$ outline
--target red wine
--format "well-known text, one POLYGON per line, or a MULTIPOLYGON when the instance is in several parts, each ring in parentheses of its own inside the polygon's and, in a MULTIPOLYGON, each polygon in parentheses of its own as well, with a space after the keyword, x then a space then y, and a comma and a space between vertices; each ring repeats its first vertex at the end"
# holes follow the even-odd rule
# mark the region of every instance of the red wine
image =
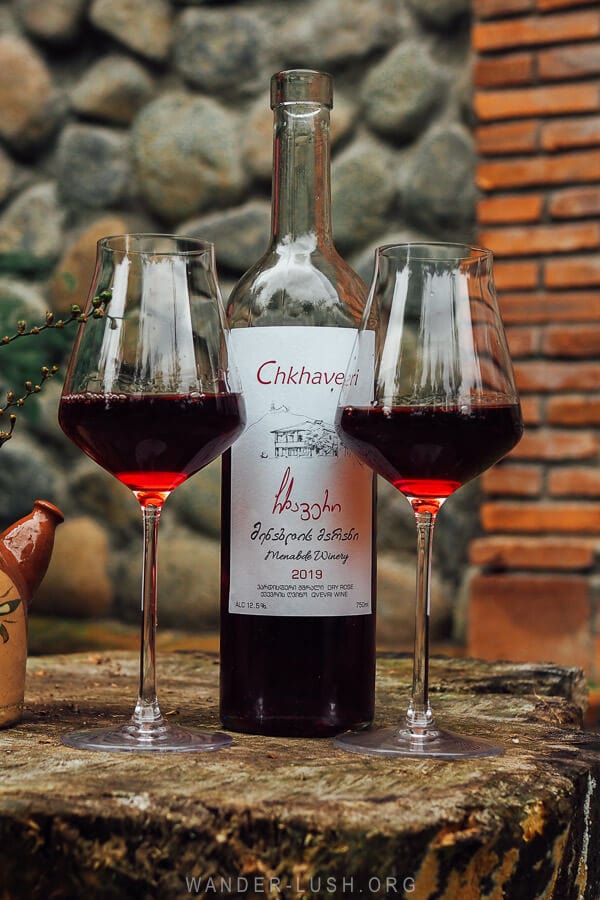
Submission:
POLYGON ((430 407, 422 406, 361 408, 349 407, 342 411, 339 421, 343 443, 372 468, 407 496, 425 499, 445 499, 465 483, 480 474, 500 459, 516 445, 522 434, 523 428, 519 404, 509 405, 474 405, 463 407, 430 407))
MULTIPOLYGON (((264 255, 243 275, 228 297, 228 320, 245 392, 249 428, 223 460, 221 576, 221 720, 228 729, 264 734, 321 737, 368 725, 373 716, 375 660, 375 578, 373 473, 347 455, 342 460, 334 421, 338 396, 366 300, 366 286, 336 252, 331 234, 329 124, 332 83, 329 74, 291 69, 273 76, 270 93, 274 112, 274 163, 272 201, 272 240, 264 255)), ((372 353, 360 370, 369 386, 372 372, 372 353)))
MULTIPOLYGON (((221 571, 222 619, 227 624, 221 631, 221 658, 228 662, 221 667, 220 689, 223 725, 233 730, 284 736, 324 737, 339 733, 340 729, 367 727, 374 714, 375 642, 375 612, 367 616, 258 616, 229 614, 226 606, 229 593, 228 567, 221 571)), ((230 452, 223 455, 222 529, 222 553, 228 559, 230 547, 230 510, 235 508, 235 498, 231 498, 230 452)), ((372 589, 375 593, 375 567, 371 569, 372 589)))
POLYGON ((60 425, 69 438, 93 460, 116 477, 146 502, 160 501, 160 494, 167 494, 193 474, 219 456, 241 432, 244 422, 243 407, 240 397, 234 394, 179 395, 155 394, 104 394, 86 393, 65 395, 61 400, 59 412, 60 425))

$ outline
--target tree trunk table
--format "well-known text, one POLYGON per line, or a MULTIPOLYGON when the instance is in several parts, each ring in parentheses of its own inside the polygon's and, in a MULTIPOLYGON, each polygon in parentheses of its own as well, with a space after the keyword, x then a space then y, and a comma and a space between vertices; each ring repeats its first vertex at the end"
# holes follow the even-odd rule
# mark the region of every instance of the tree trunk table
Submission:
MULTIPOLYGON (((60 744, 61 733, 84 725, 97 726, 130 715, 137 686, 137 658, 133 652, 116 652, 30 658, 25 718, 17 726, 0 732, 0 897, 6 898, 122 898, 242 897, 246 898, 397 897, 444 900, 597 899, 600 895, 600 738, 579 730, 587 691, 581 670, 548 665, 494 664, 462 659, 433 659, 431 679, 433 708, 450 728, 461 718, 467 729, 502 741, 507 749, 503 757, 451 762, 369 758, 334 749, 330 741, 236 735, 234 747, 212 754, 107 754, 73 750, 60 744)), ((218 667, 215 655, 184 651, 158 658, 162 710, 182 723, 218 728, 218 667)), ((399 720, 407 701, 412 667, 409 658, 389 655, 379 659, 377 718, 380 724, 399 720)))

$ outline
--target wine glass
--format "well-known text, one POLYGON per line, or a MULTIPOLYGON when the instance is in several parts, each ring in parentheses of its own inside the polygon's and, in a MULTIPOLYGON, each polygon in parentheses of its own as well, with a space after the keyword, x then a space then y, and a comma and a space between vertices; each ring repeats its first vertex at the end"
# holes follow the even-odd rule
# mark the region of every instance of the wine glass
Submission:
POLYGON ((67 746, 96 750, 133 751, 184 751, 215 750, 232 743, 229 734, 205 733, 168 724, 161 713, 156 695, 155 644, 157 590, 157 536, 162 505, 175 488, 227 449, 242 431, 245 413, 238 378, 229 356, 228 336, 215 269, 213 244, 191 238, 153 234, 128 234, 104 238, 98 242, 96 266, 85 312, 90 321, 80 327, 69 364, 59 408, 59 421, 64 432, 81 450, 130 489, 140 504, 143 516, 142 610, 139 695, 131 720, 123 725, 67 734, 62 739, 67 746))
POLYGON ((495 295, 491 251, 457 244, 412 243, 382 246, 376 250, 374 276, 359 333, 340 396, 336 424, 343 444, 403 493, 413 508, 417 529, 416 621, 412 694, 404 725, 337 736, 335 745, 351 751, 390 756, 461 758, 502 754, 503 748, 486 740, 440 729, 434 719, 428 696, 428 634, 430 601, 429 590, 432 538, 437 514, 448 496, 495 463, 514 447, 522 435, 522 418, 508 349, 495 295))

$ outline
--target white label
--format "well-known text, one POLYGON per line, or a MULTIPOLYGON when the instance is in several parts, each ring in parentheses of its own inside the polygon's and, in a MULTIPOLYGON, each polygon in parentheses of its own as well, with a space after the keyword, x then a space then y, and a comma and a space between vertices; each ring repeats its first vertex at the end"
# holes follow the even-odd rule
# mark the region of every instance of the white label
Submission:
MULTIPOLYGON (((327 327, 276 327, 234 329, 231 336, 245 396, 248 426, 232 448, 231 495, 230 612, 249 615, 314 616, 358 615, 371 613, 372 527, 372 472, 341 444, 334 423, 340 392, 356 336, 355 329, 327 327)), ((364 390, 360 403, 369 404, 372 381, 374 341, 361 342, 361 356, 351 377, 364 390)))

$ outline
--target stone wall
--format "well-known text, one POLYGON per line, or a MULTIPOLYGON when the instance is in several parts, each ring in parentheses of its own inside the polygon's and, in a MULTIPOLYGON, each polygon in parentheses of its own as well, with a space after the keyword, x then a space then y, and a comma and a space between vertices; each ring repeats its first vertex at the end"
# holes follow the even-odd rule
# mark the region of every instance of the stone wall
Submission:
MULTIPOLYGON (((192 0, 6 0, 0 7, 0 329, 9 334, 18 318, 42 322, 47 307, 60 316, 85 298, 98 237, 127 230, 183 232, 214 240, 224 292, 263 251, 268 240, 272 126, 268 95, 271 73, 290 66, 322 68, 335 77, 332 192, 335 241, 340 250, 368 280, 374 247, 386 241, 419 238, 470 240, 473 231, 475 195, 469 60, 469 0, 270 0, 226 3, 192 0)), ((5 524, 27 511, 37 496, 56 501, 68 516, 58 533, 55 557, 36 608, 73 615, 109 614, 137 618, 140 539, 139 513, 129 492, 72 447, 57 429, 56 408, 60 387, 57 378, 20 413, 14 438, 0 450, 1 517, 5 524)), ((219 468, 215 465, 177 490, 164 510, 161 552, 161 623, 195 627, 217 622, 219 468)), ((410 623, 413 591, 413 524, 409 507, 386 485, 380 485, 380 542, 383 639, 411 640, 396 612, 403 596, 410 623), (399 563, 408 554, 408 570, 399 563)), ((477 485, 464 490, 442 513, 435 554, 442 579, 434 603, 439 629, 464 566, 468 536, 476 527, 477 485)), ((64 362, 73 334, 67 330, 0 348, 0 386, 17 388, 44 364, 64 362)))

